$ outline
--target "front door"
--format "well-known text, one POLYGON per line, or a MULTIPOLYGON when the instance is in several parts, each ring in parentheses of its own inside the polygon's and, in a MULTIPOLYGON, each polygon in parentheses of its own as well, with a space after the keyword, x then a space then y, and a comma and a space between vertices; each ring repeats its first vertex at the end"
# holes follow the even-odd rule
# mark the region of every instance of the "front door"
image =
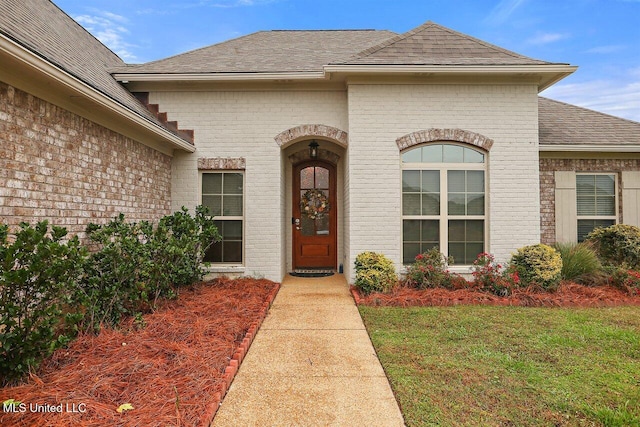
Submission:
POLYGON ((336 268, 337 230, 336 181, 335 165, 321 161, 306 161, 294 167, 293 180, 293 265, 294 269, 307 268, 336 268))

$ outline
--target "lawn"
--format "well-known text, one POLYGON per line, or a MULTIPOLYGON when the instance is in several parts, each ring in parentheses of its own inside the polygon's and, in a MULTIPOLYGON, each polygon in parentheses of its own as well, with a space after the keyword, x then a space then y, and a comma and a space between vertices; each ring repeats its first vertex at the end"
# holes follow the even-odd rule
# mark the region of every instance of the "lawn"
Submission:
POLYGON ((640 426, 640 307, 592 308, 542 308, 474 306, 401 308, 359 306, 360 311, 380 360, 390 380, 408 426, 437 425, 494 426, 640 426))

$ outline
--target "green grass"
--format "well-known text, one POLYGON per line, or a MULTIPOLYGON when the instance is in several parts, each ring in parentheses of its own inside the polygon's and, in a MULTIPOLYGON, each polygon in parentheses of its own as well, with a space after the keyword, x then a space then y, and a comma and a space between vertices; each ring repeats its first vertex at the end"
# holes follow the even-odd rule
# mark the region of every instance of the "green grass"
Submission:
POLYGON ((360 311, 382 364, 388 376, 408 426, 436 425, 451 426, 640 426, 640 308, 628 307, 601 309, 560 309, 464 306, 435 308, 385 308, 360 306, 360 311))

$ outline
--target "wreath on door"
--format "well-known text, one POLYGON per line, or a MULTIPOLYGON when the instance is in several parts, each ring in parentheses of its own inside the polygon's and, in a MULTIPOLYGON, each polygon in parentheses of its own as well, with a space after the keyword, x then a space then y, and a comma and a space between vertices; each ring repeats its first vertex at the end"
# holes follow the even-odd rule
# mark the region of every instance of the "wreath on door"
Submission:
POLYGON ((323 191, 315 189, 310 189, 305 192, 301 198, 300 205, 301 213, 305 214, 309 218, 313 220, 321 218, 328 213, 330 209, 330 205, 327 197, 323 191))

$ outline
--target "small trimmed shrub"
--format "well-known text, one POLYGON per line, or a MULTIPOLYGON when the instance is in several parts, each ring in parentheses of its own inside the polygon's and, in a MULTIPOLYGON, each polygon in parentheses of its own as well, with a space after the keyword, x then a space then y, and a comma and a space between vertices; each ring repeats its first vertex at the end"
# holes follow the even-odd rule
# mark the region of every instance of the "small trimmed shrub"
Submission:
POLYGON ((561 278, 564 280, 572 280, 581 282, 582 277, 592 276, 602 268, 601 264, 596 253, 588 243, 557 243, 553 246, 560 255, 562 259, 562 265, 561 278))
POLYGON ((630 225, 622 224, 618 224, 604 228, 599 228, 589 233, 586 240, 592 244, 602 262, 607 265, 618 266, 623 268, 636 270, 640 268, 640 228, 630 225))
POLYGON ((453 258, 444 256, 436 246, 428 251, 417 255, 413 264, 407 266, 407 271, 405 275, 405 285, 414 288, 421 289, 441 287, 449 289, 458 289, 468 287, 468 283, 460 276, 449 272, 448 265, 453 262, 453 258))
POLYGON ((379 253, 371 252, 363 252, 356 257, 355 264, 355 273, 356 271, 355 285, 365 296, 373 292, 389 292, 398 282, 398 277, 393 262, 384 255, 379 253))
POLYGON ((523 285, 537 285, 547 290, 554 290, 560 281, 562 268, 562 259, 559 253, 553 248, 544 244, 536 244, 521 248, 511 257, 510 266, 518 275, 523 285))
POLYGON ((617 268, 611 268, 609 279, 610 284, 632 295, 640 295, 640 272, 619 267, 617 268))
POLYGON ((511 294, 513 290, 519 286, 520 280, 517 271, 504 268, 502 264, 496 262, 493 255, 486 253, 481 253, 475 261, 472 274, 474 279, 473 284, 478 290, 487 291, 500 296, 507 296, 511 294))
POLYGON ((11 243, 8 238, 8 227, 0 224, 0 383, 5 384, 19 378, 38 366, 42 360, 58 348, 65 346, 77 333, 76 325, 83 316, 74 303, 85 252, 76 236, 65 243, 66 229, 53 226, 50 231, 46 220, 33 227, 23 222, 11 243))

